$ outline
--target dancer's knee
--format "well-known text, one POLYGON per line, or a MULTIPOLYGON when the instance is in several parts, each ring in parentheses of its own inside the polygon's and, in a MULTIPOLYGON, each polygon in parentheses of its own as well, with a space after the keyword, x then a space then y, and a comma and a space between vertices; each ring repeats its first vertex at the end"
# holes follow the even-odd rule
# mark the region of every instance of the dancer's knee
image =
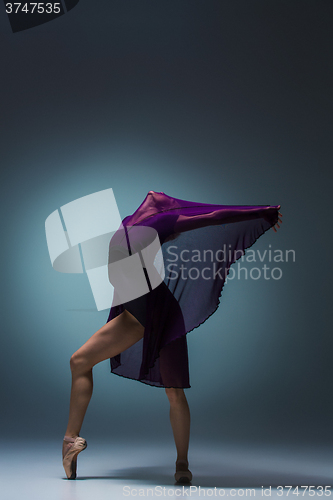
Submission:
POLYGON ((172 405, 177 405, 182 404, 185 400, 186 402, 186 397, 183 389, 181 388, 165 388, 165 391, 169 400, 171 406, 172 405))
POLYGON ((77 351, 71 356, 70 361, 70 367, 71 371, 76 373, 90 371, 91 367, 88 362, 88 360, 77 351))

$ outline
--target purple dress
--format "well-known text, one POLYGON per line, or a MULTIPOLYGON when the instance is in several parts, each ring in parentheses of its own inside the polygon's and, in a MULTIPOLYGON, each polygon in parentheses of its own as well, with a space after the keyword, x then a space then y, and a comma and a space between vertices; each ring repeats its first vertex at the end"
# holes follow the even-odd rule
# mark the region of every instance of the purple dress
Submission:
POLYGON ((134 213, 123 220, 123 227, 146 226, 154 228, 158 233, 164 261, 165 277, 161 284, 141 297, 119 305, 112 305, 108 319, 110 321, 126 309, 136 317, 144 327, 144 337, 131 347, 110 359, 112 373, 158 387, 190 388, 186 334, 201 324, 217 310, 223 286, 231 265, 244 254, 246 249, 253 245, 260 236, 278 222, 278 211, 281 205, 238 206, 203 204, 176 199, 161 193, 150 191, 143 202, 134 213))

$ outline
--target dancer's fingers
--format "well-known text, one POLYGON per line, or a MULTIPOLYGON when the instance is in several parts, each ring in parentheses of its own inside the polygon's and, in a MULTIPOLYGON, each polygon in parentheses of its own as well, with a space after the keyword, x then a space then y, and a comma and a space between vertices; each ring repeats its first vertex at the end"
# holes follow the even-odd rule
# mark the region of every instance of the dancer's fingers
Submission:
POLYGON ((281 216, 284 215, 280 212, 277 213, 281 216))

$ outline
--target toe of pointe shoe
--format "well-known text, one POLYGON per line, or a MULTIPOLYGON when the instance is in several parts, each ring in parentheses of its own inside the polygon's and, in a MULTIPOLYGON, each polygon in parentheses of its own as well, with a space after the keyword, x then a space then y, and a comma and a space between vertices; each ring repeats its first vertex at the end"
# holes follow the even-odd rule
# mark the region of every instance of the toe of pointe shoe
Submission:
POLYGON ((77 457, 77 455, 87 447, 87 443, 84 438, 77 436, 73 442, 73 444, 67 452, 63 459, 63 465, 66 475, 68 479, 76 479, 77 457))
POLYGON ((180 471, 176 472, 174 476, 177 483, 183 484, 187 484, 191 482, 192 480, 192 475, 191 471, 187 470, 188 471, 180 471))

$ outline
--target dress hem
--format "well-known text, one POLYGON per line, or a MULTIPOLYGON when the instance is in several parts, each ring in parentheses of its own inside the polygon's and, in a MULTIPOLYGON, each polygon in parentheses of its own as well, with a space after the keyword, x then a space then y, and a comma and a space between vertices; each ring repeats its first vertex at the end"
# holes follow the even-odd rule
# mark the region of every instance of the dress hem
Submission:
POLYGON ((187 389, 191 388, 191 386, 181 387, 168 386, 160 385, 155 385, 153 384, 140 379, 136 379, 125 375, 119 374, 111 370, 110 369, 110 373, 116 375, 116 376, 124 378, 142 383, 146 385, 148 385, 152 387, 163 388, 168 388, 183 389, 187 389))

